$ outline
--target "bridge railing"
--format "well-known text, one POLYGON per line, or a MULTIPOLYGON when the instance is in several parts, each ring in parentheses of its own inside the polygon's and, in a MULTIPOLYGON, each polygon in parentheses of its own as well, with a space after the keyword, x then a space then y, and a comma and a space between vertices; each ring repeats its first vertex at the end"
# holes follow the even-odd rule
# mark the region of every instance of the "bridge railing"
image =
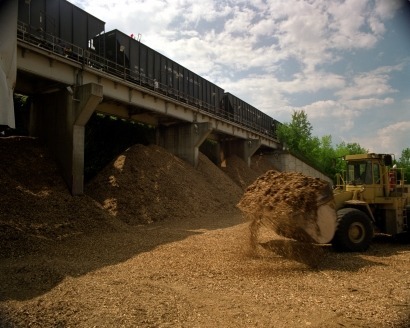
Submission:
POLYGON ((68 59, 73 60, 86 66, 123 79, 127 81, 176 100, 196 107, 221 119, 238 124, 266 136, 277 139, 274 131, 268 131, 262 127, 262 125, 234 114, 212 104, 203 101, 168 85, 159 82, 143 73, 131 70, 123 64, 117 63, 97 54, 91 49, 87 50, 59 38, 40 29, 34 28, 20 21, 18 21, 17 38, 20 40, 68 59))
POLYGON ((18 24, 17 35, 18 39, 26 42, 43 49, 54 53, 55 54, 78 61, 81 61, 84 55, 84 50, 76 45, 69 43, 51 34, 45 32, 41 29, 32 27, 26 24, 19 21, 18 24))

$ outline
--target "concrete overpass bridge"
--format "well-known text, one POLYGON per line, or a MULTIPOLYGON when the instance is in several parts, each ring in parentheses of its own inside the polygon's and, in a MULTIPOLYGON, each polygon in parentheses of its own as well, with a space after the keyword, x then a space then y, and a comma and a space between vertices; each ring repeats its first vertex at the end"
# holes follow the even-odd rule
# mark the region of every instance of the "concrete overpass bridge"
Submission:
POLYGON ((48 38, 46 43, 31 33, 19 24, 17 34, 17 82, 14 91, 33 96, 30 112, 30 134, 44 139, 57 158, 72 194, 81 194, 83 190, 84 152, 84 133, 86 125, 94 111, 148 124, 156 127, 157 135, 156 142, 172 153, 196 166, 198 162, 199 147, 207 138, 216 141, 215 153, 219 165, 227 155, 236 154, 250 164, 250 157, 260 148, 272 150, 281 148, 279 141, 256 126, 251 128, 239 123, 232 117, 224 117, 208 108, 203 108, 193 99, 188 100, 171 90, 164 91, 154 80, 149 83, 136 82, 128 80, 129 72, 125 66, 118 65, 109 73, 101 67, 101 60, 81 49, 70 49, 70 53, 65 52, 57 39, 48 38))

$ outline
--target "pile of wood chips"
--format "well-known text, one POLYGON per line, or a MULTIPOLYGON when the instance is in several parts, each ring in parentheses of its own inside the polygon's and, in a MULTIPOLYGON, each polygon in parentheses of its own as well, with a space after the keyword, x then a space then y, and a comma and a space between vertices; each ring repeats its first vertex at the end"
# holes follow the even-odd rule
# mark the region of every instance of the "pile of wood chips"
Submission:
POLYGON ((87 186, 85 195, 74 197, 70 195, 53 157, 35 138, 0 138, 1 159, 0 164, 0 327, 279 327, 313 327, 318 328, 357 327, 408 328, 410 320, 409 245, 379 235, 366 253, 335 253, 327 244, 313 250, 314 245, 278 236, 272 229, 261 227, 259 237, 267 236, 258 243, 257 256, 250 255, 248 224, 237 207, 238 202, 251 213, 266 208, 268 214, 299 207, 309 211, 312 199, 306 188, 321 188, 321 182, 290 174, 271 172, 257 180, 270 167, 262 155, 253 158, 251 169, 237 157, 231 156, 221 170, 201 153, 197 169, 158 147, 136 145, 117 157, 87 186), (269 177, 274 177, 278 185, 272 188, 269 177), (259 186, 246 187, 257 181, 259 186))

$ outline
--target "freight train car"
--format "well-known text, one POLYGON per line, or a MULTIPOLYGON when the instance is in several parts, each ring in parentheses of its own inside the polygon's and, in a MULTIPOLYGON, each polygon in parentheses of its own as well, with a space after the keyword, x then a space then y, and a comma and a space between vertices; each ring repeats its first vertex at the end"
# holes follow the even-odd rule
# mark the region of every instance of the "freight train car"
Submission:
POLYGON ((268 135, 272 137, 277 138, 277 129, 278 127, 281 123, 274 119, 268 115, 258 110, 258 121, 259 121, 256 125, 254 129, 258 131, 263 134, 268 135))
POLYGON ((197 107, 222 118, 232 121, 259 132, 276 138, 276 129, 280 123, 239 98, 229 93, 224 93, 223 89, 135 39, 116 29, 106 33, 104 33, 106 23, 65 0, 19 0, 18 17, 18 32, 19 38, 83 63, 152 89, 171 97, 197 107))
POLYGON ((52 47, 56 52, 69 51, 82 56, 82 51, 93 48, 92 41, 93 37, 105 31, 105 22, 88 13, 65 0, 18 0, 18 18, 20 26, 28 33, 32 36, 38 38, 39 46, 52 47))
POLYGON ((241 125, 252 129, 262 133, 276 138, 276 129, 280 123, 251 105, 239 98, 228 92, 226 92, 223 99, 222 104, 223 109, 226 114, 228 119, 241 125))
POLYGON ((220 109, 224 93, 224 90, 215 84, 205 79, 179 64, 135 39, 118 30, 113 30, 94 38, 93 41, 98 55, 107 59, 108 71, 117 75, 121 75, 129 80, 146 86, 190 104, 195 105, 207 111, 217 113, 220 109))

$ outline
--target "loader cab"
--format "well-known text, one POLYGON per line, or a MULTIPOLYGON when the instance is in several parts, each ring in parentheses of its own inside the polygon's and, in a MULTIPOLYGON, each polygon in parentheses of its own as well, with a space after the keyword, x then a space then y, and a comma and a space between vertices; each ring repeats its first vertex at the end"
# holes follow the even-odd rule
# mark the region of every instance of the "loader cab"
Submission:
MULTIPOLYGON (((365 154, 363 155, 349 155, 345 158, 347 163, 346 172, 346 190, 355 191, 360 191, 364 200, 370 203, 374 202, 377 197, 383 197, 385 194, 384 181, 386 174, 386 162, 383 156, 376 154, 365 154)), ((390 163, 389 160, 386 161, 390 163)))
POLYGON ((358 185, 371 184, 373 183, 372 172, 372 165, 371 161, 349 161, 347 164, 347 178, 348 184, 354 186, 358 185))
POLYGON ((382 184, 382 173, 383 169, 380 161, 372 159, 365 160, 356 160, 347 162, 347 180, 348 184, 353 185, 365 185, 382 184))

